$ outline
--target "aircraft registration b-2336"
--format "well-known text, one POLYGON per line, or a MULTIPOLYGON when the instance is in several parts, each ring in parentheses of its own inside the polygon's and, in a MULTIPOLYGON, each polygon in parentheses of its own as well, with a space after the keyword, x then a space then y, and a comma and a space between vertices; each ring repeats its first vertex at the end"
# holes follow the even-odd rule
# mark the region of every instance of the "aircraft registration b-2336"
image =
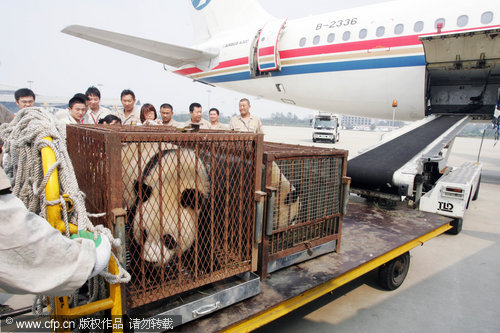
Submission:
POLYGON ((323 111, 383 119, 391 119, 393 99, 398 101, 397 119, 410 121, 420 119, 429 114, 461 114, 472 115, 477 119, 491 119, 498 101, 500 82, 500 8, 497 0, 483 0, 471 4, 465 0, 421 1, 391 1, 291 20, 273 17, 262 8, 257 0, 190 0, 198 43, 190 47, 175 45, 78 25, 67 26, 62 32, 159 62, 173 72, 191 79, 272 100, 323 111))

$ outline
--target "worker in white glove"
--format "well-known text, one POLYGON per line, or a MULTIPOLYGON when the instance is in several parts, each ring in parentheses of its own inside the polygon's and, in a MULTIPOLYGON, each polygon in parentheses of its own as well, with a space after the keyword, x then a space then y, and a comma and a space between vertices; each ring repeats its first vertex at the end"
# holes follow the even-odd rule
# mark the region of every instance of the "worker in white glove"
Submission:
POLYGON ((69 295, 75 290, 82 286, 89 277, 97 275, 101 270, 107 266, 110 256, 111 247, 106 237, 99 237, 94 242, 92 233, 81 231, 70 239, 64 236, 41 217, 28 211, 20 199, 13 195, 10 190, 11 184, 3 169, 0 166, 0 289, 12 294, 40 294, 52 296, 62 296, 69 295))

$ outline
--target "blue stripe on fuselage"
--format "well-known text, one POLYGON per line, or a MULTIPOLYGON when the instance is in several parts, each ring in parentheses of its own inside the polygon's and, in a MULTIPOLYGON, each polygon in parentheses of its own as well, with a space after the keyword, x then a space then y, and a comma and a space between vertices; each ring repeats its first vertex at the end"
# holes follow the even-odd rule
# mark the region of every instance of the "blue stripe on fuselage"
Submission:
MULTIPOLYGON (((424 55, 414 55, 416 56, 396 57, 362 60, 358 60, 338 62, 299 65, 283 66, 281 71, 272 71, 272 76, 278 76, 304 74, 327 72, 371 69, 392 68, 418 66, 424 66, 426 63, 424 55)), ((250 79, 250 73, 248 72, 231 74, 209 77, 200 79, 200 81, 211 83, 237 81, 250 79)))

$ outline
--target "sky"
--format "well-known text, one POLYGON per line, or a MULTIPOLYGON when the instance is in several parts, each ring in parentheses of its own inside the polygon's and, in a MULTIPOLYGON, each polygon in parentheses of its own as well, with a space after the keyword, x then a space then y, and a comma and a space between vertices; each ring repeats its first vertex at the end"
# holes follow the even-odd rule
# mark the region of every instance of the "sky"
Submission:
MULTIPOLYGON (((31 87, 38 94, 50 96, 71 96, 77 92, 83 92, 93 84, 101 90, 102 98, 119 100, 120 92, 124 89, 132 89, 141 103, 151 103, 158 108, 161 103, 168 102, 172 104, 176 113, 187 113, 189 104, 195 100, 204 106, 217 107, 224 115, 229 116, 237 112, 237 103, 241 97, 249 97, 252 104, 252 113, 265 118, 274 112, 293 113, 302 118, 312 115, 314 110, 268 101, 219 88, 193 82, 189 79, 164 70, 162 64, 61 33, 62 28, 72 24, 79 24, 185 46, 193 45, 195 40, 189 12, 190 0, 33 0, 0 0, 0 84, 17 87, 31 87)), ((271 15, 290 19, 378 2, 382 0, 310 0, 306 1, 290 0, 258 0, 271 15)))

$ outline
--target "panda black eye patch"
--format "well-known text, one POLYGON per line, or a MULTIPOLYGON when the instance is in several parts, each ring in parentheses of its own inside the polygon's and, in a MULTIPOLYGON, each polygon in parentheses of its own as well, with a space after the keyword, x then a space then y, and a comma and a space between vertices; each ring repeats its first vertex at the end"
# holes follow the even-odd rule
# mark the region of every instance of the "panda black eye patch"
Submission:
POLYGON ((167 249, 171 250, 175 249, 178 245, 175 239, 172 235, 168 234, 167 235, 163 235, 162 237, 164 244, 167 249))
POLYGON ((284 204, 287 205, 291 205, 291 204, 296 202, 298 198, 299 194, 300 193, 296 190, 293 191, 288 193, 285 199, 284 204))
POLYGON ((195 204, 196 204, 195 200, 196 194, 196 190, 194 189, 187 189, 183 191, 181 196, 180 203, 184 208, 190 207, 191 209, 195 209, 195 204))

